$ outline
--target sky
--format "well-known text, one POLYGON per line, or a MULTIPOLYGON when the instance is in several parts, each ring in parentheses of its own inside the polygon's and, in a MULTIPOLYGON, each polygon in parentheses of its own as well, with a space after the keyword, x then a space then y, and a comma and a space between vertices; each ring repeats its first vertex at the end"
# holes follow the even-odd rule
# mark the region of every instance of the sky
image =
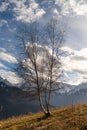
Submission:
POLYGON ((48 21, 51 17, 55 16, 56 18, 60 18, 60 16, 65 24, 66 22, 67 27, 68 27, 66 36, 66 40, 64 45, 65 46, 61 48, 66 51, 68 55, 66 57, 62 57, 65 73, 65 79, 68 83, 73 84, 79 84, 85 82, 87 82, 87 38, 87 1, 85 0, 36 0, 0 0, 0 76, 9 80, 10 82, 15 83, 19 83, 22 79, 18 78, 14 70, 18 62, 17 59, 20 53, 20 47, 16 38, 15 37, 18 26, 22 23, 30 23, 32 19, 32 22, 37 21, 41 24, 42 24, 48 21))

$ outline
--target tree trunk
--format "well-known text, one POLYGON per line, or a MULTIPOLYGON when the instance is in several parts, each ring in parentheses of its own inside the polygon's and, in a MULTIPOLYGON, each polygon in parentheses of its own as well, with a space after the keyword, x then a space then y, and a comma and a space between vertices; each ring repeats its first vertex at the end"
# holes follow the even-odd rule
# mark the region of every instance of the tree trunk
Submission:
MULTIPOLYGON (((48 117, 50 116, 49 105, 47 109, 47 111, 43 105, 42 100, 40 94, 39 96, 39 101, 40 107, 42 110, 45 116, 48 117)), ((47 106, 46 105, 46 107, 47 107, 47 106)))

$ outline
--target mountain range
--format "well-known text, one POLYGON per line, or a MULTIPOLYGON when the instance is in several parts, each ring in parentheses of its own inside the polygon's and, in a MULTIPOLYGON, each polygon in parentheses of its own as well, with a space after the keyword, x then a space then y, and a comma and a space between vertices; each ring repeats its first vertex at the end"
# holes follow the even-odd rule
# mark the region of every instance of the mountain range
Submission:
MULTIPOLYGON (((33 112, 32 113, 40 111, 40 109, 36 95, 32 95, 28 92, 27 91, 23 91, 22 89, 15 86, 11 86, 11 84, 10 84, 5 80, 0 80, 0 107, 2 110, 0 112, 0 119, 11 117, 13 116, 17 116, 21 114, 25 114, 29 113, 33 112)), ((69 88, 65 90, 67 90, 71 87, 73 87, 73 89, 68 92, 64 90, 61 90, 57 92, 57 91, 52 93, 51 103, 50 106, 51 108, 55 108, 59 107, 66 106, 78 103, 83 103, 87 102, 87 83, 83 83, 85 84, 81 84, 77 86, 71 86, 73 85, 63 84, 64 88, 68 87, 69 88)))

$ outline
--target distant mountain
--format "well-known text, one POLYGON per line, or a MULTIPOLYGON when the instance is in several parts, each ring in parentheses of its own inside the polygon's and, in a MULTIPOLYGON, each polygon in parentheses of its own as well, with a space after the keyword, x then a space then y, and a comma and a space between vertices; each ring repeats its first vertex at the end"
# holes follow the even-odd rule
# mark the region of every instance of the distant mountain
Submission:
MULTIPOLYGON (((86 102, 87 104, 87 88, 84 87, 84 88, 78 89, 78 92, 75 87, 72 91, 64 93, 60 94, 62 93, 54 93, 51 100, 51 104, 54 106, 58 107, 62 106, 66 106, 79 103, 85 103, 86 102)), ((79 88, 79 86, 77 87, 79 88)))
POLYGON ((0 111, 0 119, 10 117, 16 115, 25 114, 29 112, 36 112, 40 110, 38 106, 38 103, 34 103, 37 101, 33 100, 33 101, 31 100, 35 97, 32 96, 32 99, 28 92, 25 92, 21 90, 21 89, 14 86, 14 87, 9 86, 5 83, 2 81, 0 81, 0 106, 2 109, 2 111, 0 111))
POLYGON ((2 79, 4 78, 0 77, 0 86, 3 87, 9 86, 12 87, 12 84, 6 79, 2 79))
POLYGON ((83 83, 81 84, 80 84, 76 86, 74 86, 74 88, 70 90, 69 95, 74 93, 78 93, 85 90, 86 93, 87 89, 87 83, 83 83))

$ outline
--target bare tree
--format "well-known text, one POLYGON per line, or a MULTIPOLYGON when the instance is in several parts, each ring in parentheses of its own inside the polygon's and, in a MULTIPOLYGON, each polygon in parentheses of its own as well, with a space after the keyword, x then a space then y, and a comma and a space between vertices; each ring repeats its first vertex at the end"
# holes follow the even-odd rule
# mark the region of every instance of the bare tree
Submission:
POLYGON ((60 78, 62 73, 62 67, 60 57, 60 47, 64 40, 65 31, 61 29, 58 30, 58 23, 55 19, 51 19, 49 23, 47 23, 43 30, 45 30, 43 34, 43 37, 41 36, 42 34, 37 28, 38 27, 34 25, 30 25, 28 29, 25 29, 25 32, 20 32, 18 36, 25 48, 25 51, 27 55, 27 58, 21 62, 21 66, 22 70, 21 72, 22 76, 24 79, 26 84, 25 88, 29 91, 37 94, 39 103, 42 110, 46 116, 49 116, 50 114, 50 103, 51 95, 53 91, 57 91, 59 88, 58 82, 60 82, 60 78), (43 40, 44 44, 44 45, 41 44, 43 40))

